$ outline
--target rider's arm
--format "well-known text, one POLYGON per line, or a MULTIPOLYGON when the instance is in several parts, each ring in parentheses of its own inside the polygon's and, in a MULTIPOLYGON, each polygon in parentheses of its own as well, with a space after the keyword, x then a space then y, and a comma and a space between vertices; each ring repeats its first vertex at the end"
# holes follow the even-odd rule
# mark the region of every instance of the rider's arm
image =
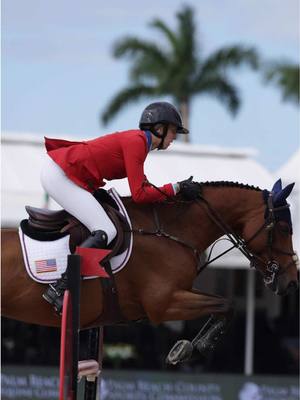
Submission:
POLYGON ((134 136, 126 141, 126 146, 123 146, 123 156, 130 189, 133 200, 138 203, 157 202, 163 201, 169 196, 174 196, 175 192, 172 184, 170 183, 163 186, 158 190, 150 186, 144 173, 144 162, 147 155, 146 145, 144 137, 139 135, 140 136, 134 136))

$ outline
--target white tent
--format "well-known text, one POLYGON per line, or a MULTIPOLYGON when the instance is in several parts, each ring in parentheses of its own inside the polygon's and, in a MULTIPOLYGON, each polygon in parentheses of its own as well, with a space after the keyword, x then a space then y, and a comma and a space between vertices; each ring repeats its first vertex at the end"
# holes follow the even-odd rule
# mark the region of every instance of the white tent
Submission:
MULTIPOLYGON (((259 186, 263 188, 271 188, 273 181, 271 174, 252 157, 256 154, 253 150, 246 149, 240 150, 215 147, 175 143, 170 150, 151 152, 145 163, 145 172, 149 180, 157 185, 181 180, 193 175, 195 180, 201 181, 224 180, 230 180, 259 186)), ((24 205, 28 204, 38 207, 43 207, 45 203, 45 195, 40 184, 39 176, 45 152, 42 137, 26 134, 2 134, 2 226, 16 226, 22 218, 26 217, 24 205)), ((127 179, 108 182, 107 188, 114 186, 121 195, 129 195, 129 189, 127 179)), ((52 203, 51 208, 56 206, 52 203)))

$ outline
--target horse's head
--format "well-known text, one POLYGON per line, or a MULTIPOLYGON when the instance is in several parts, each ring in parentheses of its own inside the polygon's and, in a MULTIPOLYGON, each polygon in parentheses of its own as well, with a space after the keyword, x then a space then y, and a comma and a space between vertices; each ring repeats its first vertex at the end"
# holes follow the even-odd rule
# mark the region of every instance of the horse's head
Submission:
POLYGON ((290 291, 298 288, 297 269, 299 262, 297 254, 293 249, 292 238, 292 223, 289 205, 286 200, 293 188, 294 183, 282 188, 281 180, 279 179, 273 187, 271 192, 265 190, 262 192, 264 201, 264 211, 256 214, 245 226, 244 233, 244 237, 247 247, 252 254, 251 261, 251 266, 255 267, 263 276, 264 282, 266 286, 279 295, 285 295, 290 291), (265 221, 262 221, 262 212, 264 213, 263 217, 265 221))

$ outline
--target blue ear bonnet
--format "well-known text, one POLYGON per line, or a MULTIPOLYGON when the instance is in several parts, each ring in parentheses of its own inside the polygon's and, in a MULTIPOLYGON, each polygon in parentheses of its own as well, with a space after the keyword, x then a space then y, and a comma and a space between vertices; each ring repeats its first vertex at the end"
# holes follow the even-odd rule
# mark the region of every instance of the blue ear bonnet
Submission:
MULTIPOLYGON (((286 200, 289 195, 294 187, 294 183, 287 185, 283 190, 281 180, 280 178, 274 185, 271 192, 273 196, 273 204, 274 208, 280 207, 284 206, 288 204, 286 200)), ((286 222, 290 228, 290 232, 292 235, 292 223, 291 214, 289 208, 285 208, 281 210, 275 210, 274 213, 275 222, 282 221, 286 222)), ((270 192, 266 190, 263 190, 263 195, 264 201, 267 206, 265 213, 265 219, 269 216, 268 200, 270 192)))

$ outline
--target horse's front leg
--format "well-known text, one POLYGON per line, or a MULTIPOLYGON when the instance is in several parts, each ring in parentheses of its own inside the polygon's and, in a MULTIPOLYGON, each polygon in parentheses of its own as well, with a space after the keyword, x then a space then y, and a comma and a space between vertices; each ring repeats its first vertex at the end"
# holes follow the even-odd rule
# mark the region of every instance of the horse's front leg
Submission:
MULTIPOLYGON (((227 308, 224 313, 213 313, 208 320, 195 337, 192 342, 193 345, 200 353, 205 354, 209 351, 214 349, 221 338, 226 332, 233 318, 234 310, 232 301, 227 300, 227 308)), ((215 298, 225 299, 221 297, 216 295, 206 294, 207 296, 215 298)), ((196 289, 192 289, 194 293, 203 294, 203 293, 196 289)))
POLYGON ((225 333, 232 318, 233 311, 232 302, 222 297, 201 292, 196 289, 192 289, 191 291, 179 290, 173 294, 169 305, 162 316, 162 321, 179 320, 192 320, 206 315, 210 315, 209 319, 196 336, 191 342, 187 340, 181 340, 176 343, 171 350, 166 360, 168 363, 175 364, 189 359, 194 349, 197 349, 200 353, 204 354, 214 349, 218 342, 225 333))
POLYGON ((196 289, 190 290, 178 290, 173 293, 165 309, 155 309, 154 322, 159 322, 177 320, 193 320, 208 315, 225 315, 232 311, 232 302, 229 300, 220 296, 203 293, 196 289))

